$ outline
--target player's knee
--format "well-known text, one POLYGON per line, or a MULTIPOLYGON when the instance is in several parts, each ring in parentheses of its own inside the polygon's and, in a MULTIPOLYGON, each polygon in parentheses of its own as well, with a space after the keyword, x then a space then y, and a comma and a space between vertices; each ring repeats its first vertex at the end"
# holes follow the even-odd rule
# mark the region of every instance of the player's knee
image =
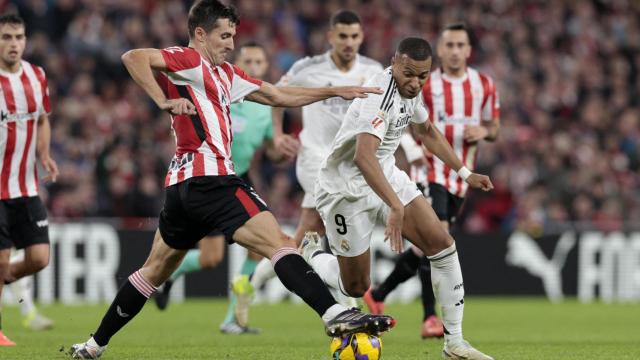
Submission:
POLYGON ((49 257, 47 256, 39 256, 34 258, 30 259, 29 263, 29 267, 32 273, 35 273, 40 271, 47 267, 49 263, 49 257))
POLYGON ((359 298, 363 296, 370 286, 370 282, 369 279, 357 279, 352 281, 348 281, 347 283, 343 283, 345 292, 351 297, 359 298))
POLYGON ((199 260, 200 264, 202 268, 209 268, 216 267, 222 260, 223 254, 218 253, 206 254, 201 253, 199 260))

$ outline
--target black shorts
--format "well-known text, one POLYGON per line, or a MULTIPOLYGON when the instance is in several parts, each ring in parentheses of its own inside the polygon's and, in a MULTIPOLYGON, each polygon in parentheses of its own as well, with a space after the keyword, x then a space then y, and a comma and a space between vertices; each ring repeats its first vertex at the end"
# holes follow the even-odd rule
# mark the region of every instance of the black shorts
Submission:
MULTIPOLYGON (((246 184, 253 188, 253 184, 249 177, 248 172, 245 173, 239 176, 245 183, 246 184)), ((217 236, 224 235, 222 231, 217 229, 215 229, 208 233, 207 236, 217 236)))
POLYGON ((174 249, 191 249, 199 240, 217 230, 223 233, 227 241, 231 243, 233 235, 237 229, 241 227, 252 217, 268 208, 251 187, 238 176, 205 176, 191 178, 177 184, 165 188, 165 202, 159 218, 159 230, 165 242, 174 249))
POLYGON ((24 197, 12 199, 0 200, 0 250, 8 249, 14 247, 18 249, 22 249, 37 244, 49 244, 48 223, 46 208, 38 196, 24 197))
POLYGON ((463 198, 456 196, 447 191, 445 187, 436 183, 429 183, 429 191, 428 195, 431 200, 431 204, 436 214, 441 221, 446 221, 451 225, 455 222, 456 218, 460 211, 465 198, 463 198))

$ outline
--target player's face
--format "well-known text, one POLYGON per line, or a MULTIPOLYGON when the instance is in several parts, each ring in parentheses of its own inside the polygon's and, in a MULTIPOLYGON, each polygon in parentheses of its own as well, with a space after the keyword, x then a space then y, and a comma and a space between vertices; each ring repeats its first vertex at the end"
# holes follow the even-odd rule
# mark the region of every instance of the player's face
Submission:
POLYGON ((5 24, 0 27, 0 57, 3 63, 10 66, 14 65, 21 60, 26 44, 26 39, 24 26, 21 25, 5 24))
POLYGON ((393 76, 397 84, 399 93, 402 97, 410 99, 414 98, 418 95, 429 76, 432 63, 432 58, 420 61, 409 58, 406 54, 400 55, 396 54, 392 60, 393 76))
POLYGON ((445 30, 442 35, 437 48, 438 55, 441 60, 442 64, 445 69, 449 69, 455 71, 466 67, 467 60, 471 53, 471 48, 467 32, 463 30, 445 30))
POLYGON ((239 67, 251 77, 259 79, 263 78, 266 73, 268 67, 268 63, 265 51, 259 47, 243 47, 240 51, 236 63, 239 67))
POLYGON ((347 25, 345 24, 337 23, 328 33, 329 42, 332 48, 332 50, 342 62, 348 62, 354 59, 363 41, 363 33, 361 25, 357 23, 347 25))
POLYGON ((234 42, 233 37, 236 32, 236 25, 228 19, 222 18, 224 19, 218 19, 215 27, 208 33, 206 33, 200 28, 196 28, 196 37, 200 41, 203 48, 215 65, 219 65, 223 63, 228 55, 234 50, 234 42), (202 30, 198 33, 198 29, 202 30))

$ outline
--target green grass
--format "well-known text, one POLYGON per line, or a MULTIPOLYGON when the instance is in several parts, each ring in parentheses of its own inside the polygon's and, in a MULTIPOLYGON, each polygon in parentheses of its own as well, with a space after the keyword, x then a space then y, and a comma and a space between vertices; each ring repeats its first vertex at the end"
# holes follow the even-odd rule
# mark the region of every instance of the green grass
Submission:
MULTIPOLYGON (((113 338, 103 359, 207 359, 242 360, 249 359, 272 360, 329 360, 328 346, 329 340, 324 334, 320 321, 311 310, 302 305, 285 304, 256 306, 251 314, 252 324, 263 329, 263 334, 256 336, 232 336, 218 334, 218 322, 223 318, 226 304, 218 300, 200 300, 172 306, 165 312, 158 311, 152 304, 148 304, 135 320, 113 338)), ((640 306, 634 305, 580 304, 572 300, 561 304, 551 304, 542 299, 518 298, 469 298, 466 303, 465 326, 465 337, 480 349, 499 359, 640 359, 640 306)), ((84 341, 96 327, 107 306, 67 306, 55 305, 42 308, 42 312, 56 320, 56 328, 48 332, 34 332, 22 329, 17 308, 7 308, 3 311, 4 331, 19 345, 14 348, 0 348, 0 359, 63 359, 63 354, 58 350, 75 342, 84 341)), ((417 303, 407 305, 389 305, 387 311, 398 319, 398 327, 383 337, 383 358, 387 360, 440 359, 441 340, 422 341, 419 336, 421 309, 417 303)))

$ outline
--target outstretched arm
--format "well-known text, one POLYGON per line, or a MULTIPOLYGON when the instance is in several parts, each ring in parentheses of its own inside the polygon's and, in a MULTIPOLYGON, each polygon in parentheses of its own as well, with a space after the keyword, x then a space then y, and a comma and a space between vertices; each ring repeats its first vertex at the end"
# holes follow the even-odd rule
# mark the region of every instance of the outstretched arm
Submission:
POLYGON ((316 88, 302 87, 278 87, 267 82, 263 82, 259 90, 254 92, 247 96, 247 100, 277 107, 297 107, 306 105, 332 97, 342 97, 343 99, 350 100, 357 98, 366 98, 368 93, 381 94, 382 90, 376 87, 360 87, 356 86, 336 87, 320 87, 316 88))
POLYGON ((486 192, 494 188, 488 176, 472 173, 467 169, 456 155, 451 146, 445 138, 436 127, 432 125, 429 120, 422 124, 412 124, 414 130, 420 137, 424 146, 432 153, 444 162, 448 166, 454 170, 470 185, 476 188, 480 188, 486 192))
POLYGON ((143 88, 160 109, 167 111, 174 115, 180 115, 187 114, 189 115, 196 114, 195 107, 189 100, 183 98, 179 99, 167 99, 163 91, 158 84, 153 74, 153 70, 162 71, 167 71, 167 66, 160 50, 151 48, 135 49, 126 52, 121 58, 130 75, 135 82, 143 88))

